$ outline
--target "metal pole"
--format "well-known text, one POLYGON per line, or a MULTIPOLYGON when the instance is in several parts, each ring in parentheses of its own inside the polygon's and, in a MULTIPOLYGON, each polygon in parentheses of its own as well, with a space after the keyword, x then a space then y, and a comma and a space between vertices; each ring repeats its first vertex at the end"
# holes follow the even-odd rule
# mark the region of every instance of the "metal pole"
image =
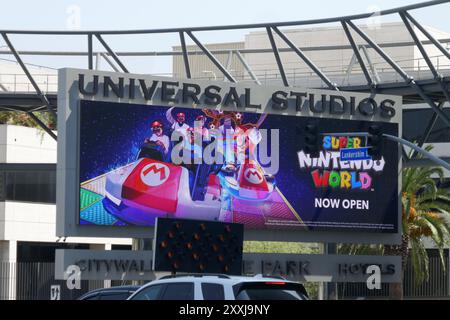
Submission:
POLYGON ((270 27, 266 27, 266 29, 269 39, 276 61, 284 86, 288 87, 289 85, 288 79, 287 79, 278 49, 272 33, 272 31, 270 27))
POLYGON ((191 31, 185 31, 188 35, 196 44, 207 56, 220 71, 226 76, 229 81, 235 83, 237 82, 234 78, 223 66, 205 46, 195 37, 191 31))
MULTIPOLYGON (((373 16, 375 12, 370 12, 366 13, 321 19, 315 19, 299 21, 247 24, 198 27, 186 28, 147 29, 135 30, 127 30, 123 31, 117 30, 97 31, 53 31, 45 30, 41 31, 31 30, 1 30, 0 32, 3 32, 11 34, 30 34, 53 35, 85 35, 89 33, 100 33, 104 35, 113 35, 122 34, 126 35, 133 34, 148 34, 177 33, 181 31, 188 31, 192 32, 205 31, 210 31, 248 29, 264 28, 268 26, 284 27, 291 26, 311 25, 323 23, 328 23, 339 22, 343 20, 356 20, 369 18, 373 16)), ((375 13, 379 16, 382 16, 396 13, 400 11, 408 11, 440 4, 448 3, 448 0, 436 0, 432 1, 428 1, 381 11, 375 13)))
MULTIPOLYGON (((427 127, 424 132, 424 133, 418 143, 418 147, 422 147, 429 137, 432 131, 437 120, 437 114, 433 112, 432 116, 429 121, 427 127)), ((438 107, 441 109, 443 108, 444 104, 445 103, 441 102, 438 107)), ((415 153, 415 151, 413 154, 414 157, 415 153)))
POLYGON ((23 61, 18 53, 15 48, 10 41, 6 33, 2 33, 2 36, 7 45, 22 69, 31 83, 37 94, 44 105, 47 106, 48 110, 56 117, 56 113, 50 108, 50 104, 47 98, 43 93, 37 84, 23 61))
POLYGON ((93 68, 93 43, 92 34, 88 34, 88 67, 91 71, 93 68))
POLYGON ((109 58, 105 53, 101 53, 100 55, 104 58, 107 63, 112 67, 115 72, 119 72, 119 70, 115 65, 109 58))
POLYGON ((114 52, 103 39, 99 33, 95 34, 95 35, 97 38, 115 61, 121 68, 125 73, 129 73, 128 69, 127 69, 114 52))
MULTIPOLYGON (((382 136, 388 139, 407 146, 421 154, 440 166, 444 167, 445 169, 450 170, 450 163, 449 163, 425 150, 411 142, 402 138, 387 134, 382 134, 382 136)), ((367 137, 371 136, 366 132, 346 132, 342 133, 322 133, 322 135, 343 136, 350 136, 367 137)))
POLYGON ((245 59, 242 55, 239 50, 236 50, 235 52, 238 58, 243 65, 246 70, 249 74, 252 79, 259 85, 261 85, 261 83, 245 59))
POLYGON ((439 116, 444 121, 446 125, 450 127, 450 120, 444 112, 437 107, 430 97, 426 95, 422 88, 415 82, 413 78, 403 71, 403 69, 394 61, 374 42, 358 27, 351 21, 346 21, 376 52, 383 57, 388 64, 401 75, 405 82, 415 90, 419 95, 439 116))
MULTIPOLYGON (((24 72, 31 83, 40 99, 50 113, 56 118, 57 118, 56 112, 50 107, 50 104, 45 94, 41 90, 37 84, 23 61, 18 53, 15 48, 10 41, 6 33, 2 33, 2 36, 7 45, 24 72)), ((27 112, 33 120, 46 132, 57 142, 57 136, 41 121, 31 112, 27 112)))
POLYGON ((183 56, 183 60, 185 68, 186 76, 189 80, 191 77, 191 73, 187 50, 185 40, 184 32, 181 32, 179 33, 181 45, 183 56))
POLYGON ((101 54, 97 52, 96 55, 96 61, 95 70, 99 70, 100 69, 101 55, 101 54))
POLYGON ((405 10, 403 12, 406 17, 426 36, 449 60, 450 58, 450 53, 447 49, 443 47, 441 43, 436 39, 419 23, 405 10))
POLYGON ((311 61, 293 42, 282 32, 276 27, 273 27, 274 30, 293 51, 312 69, 327 85, 330 89, 334 90, 339 91, 339 89, 335 83, 332 83, 330 79, 311 61))
MULTIPOLYGON (((228 54, 228 55, 225 68, 228 70, 231 70, 233 54, 233 52, 231 49, 228 54)), ((225 75, 223 81, 227 81, 226 77, 225 75)))
POLYGON ((443 81, 443 76, 437 72, 437 71, 427 53, 424 47, 420 41, 416 33, 412 27, 409 21, 408 21, 404 12, 399 13, 404 23, 412 37, 422 55, 426 62, 435 79, 438 81, 442 91, 448 102, 450 102, 450 95, 446 86, 443 81))
POLYGON ((395 141, 402 144, 407 146, 421 154, 429 159, 435 163, 441 166, 447 170, 450 170, 450 163, 449 163, 425 150, 410 142, 404 139, 394 136, 387 134, 383 134, 383 137, 385 137, 390 140, 395 141))
POLYGON ((33 120, 35 122, 48 134, 56 141, 57 141, 57 137, 53 132, 53 131, 48 128, 42 121, 31 112, 27 112, 27 113, 33 120))
POLYGON ((367 61, 373 76, 375 77, 375 82, 377 83, 381 82, 381 80, 376 69, 375 65, 372 61, 368 52, 368 50, 366 46, 361 46, 361 48, 367 61))
POLYGON ((373 86, 375 84, 369 73, 361 56, 359 51, 359 47, 356 44, 345 21, 340 22, 342 25, 348 40, 350 43, 353 49, 354 54, 356 57, 365 76, 369 86, 373 86))

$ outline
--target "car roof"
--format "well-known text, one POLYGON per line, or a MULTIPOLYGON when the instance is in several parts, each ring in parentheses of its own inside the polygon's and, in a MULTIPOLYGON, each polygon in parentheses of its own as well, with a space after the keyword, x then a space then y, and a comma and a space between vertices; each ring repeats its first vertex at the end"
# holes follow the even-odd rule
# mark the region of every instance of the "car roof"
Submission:
POLYGON ((115 286, 107 288, 101 288, 90 291, 79 297, 82 298, 83 298, 90 295, 102 292, 121 291, 136 291, 142 286, 136 285, 126 285, 122 286, 115 286))
POLYGON ((146 284, 143 287, 160 283, 168 283, 188 281, 189 282, 207 282, 220 283, 232 285, 239 283, 248 282, 281 282, 294 283, 298 284, 298 282, 287 280, 281 277, 273 276, 264 276, 260 275, 250 276, 234 276, 226 275, 190 274, 185 275, 166 276, 146 284))

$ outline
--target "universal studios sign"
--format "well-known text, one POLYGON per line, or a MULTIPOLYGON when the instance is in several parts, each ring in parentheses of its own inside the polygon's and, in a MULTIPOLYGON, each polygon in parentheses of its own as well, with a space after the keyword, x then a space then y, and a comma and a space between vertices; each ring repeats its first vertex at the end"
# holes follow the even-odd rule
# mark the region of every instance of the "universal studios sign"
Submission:
POLYGON ((369 96, 363 94, 339 92, 324 90, 308 90, 293 88, 289 90, 272 90, 267 87, 260 87, 236 85, 228 83, 187 80, 174 81, 168 78, 155 78, 151 81, 145 77, 129 77, 78 73, 78 92, 86 98, 100 96, 104 98, 122 99, 131 102, 135 101, 140 103, 143 101, 157 103, 161 105, 172 105, 181 106, 188 105, 196 107, 209 108, 221 107, 225 110, 240 110, 249 112, 259 112, 270 109, 274 112, 301 113, 308 113, 316 116, 327 115, 363 119, 379 118, 388 121, 396 115, 396 107, 400 106, 399 100, 384 96, 369 96), (264 96, 259 92, 264 89, 264 96))
MULTIPOLYGON (((262 146, 278 141, 279 151, 283 153, 283 164, 273 161, 268 162, 272 168, 291 172, 295 169, 299 176, 318 170, 323 177, 327 171, 338 171, 342 183, 349 191, 348 199, 360 200, 361 206, 365 209, 366 200, 374 194, 366 179, 353 178, 345 171, 370 171, 365 167, 353 169, 345 161, 337 168, 332 158, 326 166, 327 155, 338 150, 322 148, 323 157, 316 160, 298 157, 303 148, 304 128, 311 121, 318 125, 321 133, 330 135, 330 139, 336 138, 331 133, 365 131, 371 121, 392 129, 391 135, 401 131, 401 97, 381 94, 348 92, 319 89, 308 89, 299 87, 263 86, 255 84, 173 78, 78 69, 60 69, 58 77, 58 157, 57 236, 145 238, 155 230, 151 225, 140 226, 133 224, 120 227, 109 225, 80 223, 80 183, 88 181, 80 172, 92 166, 81 167, 82 131, 85 141, 95 141, 80 124, 85 124, 96 132, 105 134, 104 127, 95 125, 103 115, 99 110, 112 114, 119 113, 131 114, 135 107, 149 116, 144 121, 162 120, 164 124, 164 135, 172 135, 166 111, 172 107, 187 114, 186 122, 194 134, 202 131, 194 124, 198 114, 206 115, 208 125, 213 124, 215 129, 220 128, 224 121, 214 124, 215 119, 228 114, 243 115, 242 128, 246 125, 257 127, 263 137, 267 129, 268 144, 258 143, 259 161, 262 153, 272 160, 272 151, 264 153, 262 146), (356 196, 350 194, 353 187, 358 186, 359 180, 363 191, 356 196), (273 139, 272 133, 280 132, 279 140, 273 139)), ((349 229, 362 225, 368 221, 333 221, 333 223, 341 222, 348 223, 349 231, 305 229, 299 230, 245 229, 244 240, 362 243, 383 243, 392 244, 401 242, 401 234, 393 226, 390 233, 372 232, 349 229)), ((391 169, 382 179, 374 177, 373 181, 389 179, 393 196, 398 196, 396 185, 401 185, 399 150, 392 146, 391 156, 385 167, 391 169)), ((321 198, 321 190, 329 187, 321 183, 314 187, 311 174, 304 180, 311 192, 320 194, 307 199, 321 198)), ((296 212, 305 222, 316 221, 309 217, 314 209, 301 208, 307 202, 301 201, 296 212)), ((393 200, 391 208, 393 225, 400 225, 400 204, 393 200)), ((380 205, 373 199, 370 211, 363 217, 369 217, 377 223, 381 214, 371 209, 380 205)), ((105 187, 100 183, 91 189, 101 197, 106 196, 105 187)), ((203 148, 195 148, 204 157, 206 148, 213 145, 204 143, 200 143, 203 148)), ((135 142, 129 134, 125 148, 131 148, 135 142)), ((355 144, 355 137, 350 137, 355 148, 364 144, 355 144)), ((292 213, 292 221, 297 222, 296 214, 292 213)), ((95 151, 83 149, 84 154, 95 151)), ((228 139, 213 139, 219 142, 228 139)), ((170 155, 174 151, 171 143, 170 155)), ((280 178, 277 188, 282 186, 280 178)), ((378 177, 381 171, 373 173, 378 177)), ((285 191, 291 187, 285 184, 285 191)), ((375 190, 385 190, 382 186, 375 190)), ((268 166, 263 160, 261 165, 268 166)), ((108 136, 112 141, 116 137, 108 136)))

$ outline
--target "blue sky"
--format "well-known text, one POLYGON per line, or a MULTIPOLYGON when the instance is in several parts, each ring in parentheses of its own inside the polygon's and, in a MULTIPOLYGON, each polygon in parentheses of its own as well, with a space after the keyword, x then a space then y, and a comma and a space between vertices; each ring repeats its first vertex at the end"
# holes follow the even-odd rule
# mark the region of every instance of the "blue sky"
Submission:
MULTIPOLYGON (((85 30, 142 29, 200 26, 302 20, 354 14, 372 11, 376 8, 385 9, 416 3, 422 1, 388 0, 327 0, 305 1, 283 0, 265 1, 259 0, 230 0, 216 1, 208 0, 174 1, 114 0, 39 0, 35 1, 25 0, 15 0, 2 3, 0 13, 0 30, 17 29, 42 30, 67 30, 70 26, 85 30), (79 19, 74 14, 74 10, 79 12, 79 19)), ((54 50, 80 50, 86 48, 86 43, 81 37, 67 38, 33 37, 12 36, 11 39, 19 49, 54 50)), ((107 39, 115 50, 170 50, 171 46, 179 43, 177 35, 161 37, 154 37, 146 39, 135 37, 119 38, 115 36, 107 39)), ((446 4, 427 9, 412 12, 417 19, 425 24, 450 32, 450 21, 448 17, 450 5, 446 4)), ((234 32, 223 32, 197 35, 204 42, 241 41, 246 30, 234 32)), ((60 57, 51 61, 46 58, 34 58, 26 57, 27 61, 60 67, 68 62, 60 57)), ((158 72, 159 66, 167 64, 167 59, 160 59, 161 62, 147 62, 149 71, 158 72)), ((382 18, 382 21, 400 21, 399 17, 382 18)), ((4 45, 0 40, 0 46, 4 45)))

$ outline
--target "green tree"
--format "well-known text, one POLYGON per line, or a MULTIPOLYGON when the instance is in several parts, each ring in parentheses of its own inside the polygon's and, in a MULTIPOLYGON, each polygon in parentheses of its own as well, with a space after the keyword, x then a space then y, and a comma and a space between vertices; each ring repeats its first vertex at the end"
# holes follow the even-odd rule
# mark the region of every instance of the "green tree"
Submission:
MULTIPOLYGON (((402 256, 402 274, 404 274, 409 256, 412 263, 416 283, 421 283, 429 278, 429 260, 423 240, 427 238, 434 244, 439 251, 442 265, 445 269, 445 263, 443 251, 450 237, 450 189, 438 187, 436 180, 443 181, 443 169, 432 167, 415 167, 411 168, 404 168, 402 174, 402 193, 401 197, 402 209, 402 242, 398 245, 340 245, 338 252, 352 254, 381 254, 402 256)), ((390 285, 390 297, 398 299, 403 299, 403 277, 402 282, 390 285)), ((433 147, 429 145, 426 150, 431 151, 433 147)))
MULTIPOLYGON (((278 253, 301 254, 319 254, 322 250, 318 244, 314 243, 305 243, 283 242, 250 241, 245 241, 244 244, 243 251, 246 253, 278 253)), ((318 299, 319 295, 319 289, 320 283, 314 282, 308 282, 303 284, 304 285, 308 294, 311 299, 318 299)))
MULTIPOLYGON (((5 111, 0 111, 0 124, 7 124, 16 125, 41 129, 39 125, 25 112, 5 111)), ((51 113, 47 112, 35 112, 34 114, 52 130, 56 130, 56 119, 51 113)))

